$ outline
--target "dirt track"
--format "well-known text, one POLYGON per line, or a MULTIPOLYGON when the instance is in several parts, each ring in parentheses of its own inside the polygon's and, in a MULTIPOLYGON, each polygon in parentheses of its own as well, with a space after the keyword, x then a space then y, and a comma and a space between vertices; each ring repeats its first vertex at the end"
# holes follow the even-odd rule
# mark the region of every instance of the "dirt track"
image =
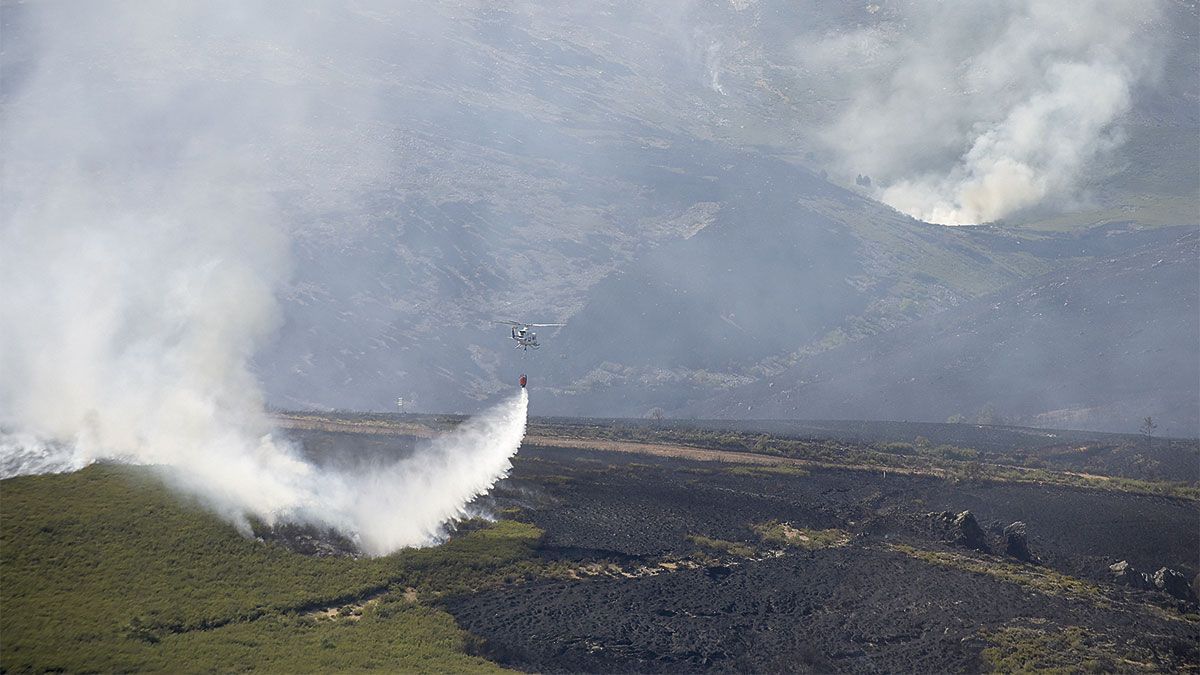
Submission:
POLYGON ((833 463, 723 450, 709 449, 683 445, 614 441, 599 439, 585 439, 565 437, 527 435, 522 446, 626 453, 698 461, 767 466, 792 466, 804 468, 827 468, 881 472, 889 474, 941 476, 945 473, 937 469, 895 468, 881 469, 877 467, 833 463))
MULTIPOLYGON (((626 453, 650 456, 713 462, 723 462, 750 465, 812 467, 880 471, 879 468, 816 461, 664 443, 650 443, 545 435, 526 435, 522 446, 626 453)), ((277 414, 273 419, 282 429, 340 434, 366 434, 376 436, 402 436, 420 438, 437 436, 437 431, 418 423, 338 420, 297 415, 277 414)), ((886 473, 941 476, 945 473, 937 469, 897 468, 886 468, 886 473)))
MULTIPOLYGON (((553 448, 634 454, 646 456, 749 465, 841 469, 855 471, 867 471, 898 475, 917 475, 947 478, 947 470, 935 467, 872 466, 820 461, 691 446, 671 443, 649 443, 558 435, 531 434, 524 437, 523 447, 553 448)), ((392 437, 404 439, 430 438, 438 435, 439 431, 421 423, 393 421, 383 422, 372 420, 348 420, 293 414, 280 414, 275 416, 275 421, 281 428, 302 432, 319 432, 325 434, 362 434, 382 439, 392 437)), ((1109 476, 1073 471, 1056 471, 1063 477, 1068 476, 1096 482, 1109 481, 1109 476)), ((1032 473, 1030 468, 997 463, 995 466, 1020 473, 1032 473)), ((1080 487, 1104 489, 1102 485, 1093 484, 1080 487)))

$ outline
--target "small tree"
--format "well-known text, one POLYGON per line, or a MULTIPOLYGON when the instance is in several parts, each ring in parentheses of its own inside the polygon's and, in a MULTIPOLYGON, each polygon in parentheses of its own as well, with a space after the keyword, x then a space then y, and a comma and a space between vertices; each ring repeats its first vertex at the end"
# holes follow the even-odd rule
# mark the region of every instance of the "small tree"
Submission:
POLYGON ((1153 420, 1151 416, 1148 416, 1144 418, 1140 428, 1141 433, 1145 436, 1147 446, 1151 446, 1153 433, 1157 427, 1157 425, 1153 420))

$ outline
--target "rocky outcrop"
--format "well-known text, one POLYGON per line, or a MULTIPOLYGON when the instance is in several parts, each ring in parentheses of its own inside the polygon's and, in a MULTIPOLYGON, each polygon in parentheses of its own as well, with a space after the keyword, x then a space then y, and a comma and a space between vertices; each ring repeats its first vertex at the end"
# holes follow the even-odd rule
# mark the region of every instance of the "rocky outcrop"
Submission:
POLYGON ((1193 601, 1193 595, 1191 587, 1184 575, 1170 568, 1163 567, 1156 571, 1151 578, 1154 587, 1180 600, 1193 601))
POLYGON ((1180 600, 1193 603, 1197 600, 1191 585, 1183 574, 1170 568, 1162 567, 1152 575, 1139 571, 1127 561, 1123 560, 1109 567, 1113 575, 1113 581, 1118 584, 1142 590, 1159 590, 1180 600))
POLYGON ((963 511, 954 518, 954 525, 956 529, 955 544, 986 552, 990 551, 985 532, 980 526, 971 511, 963 511))
POLYGON ((1113 575, 1113 579, 1115 583, 1137 589, 1144 590, 1154 589, 1154 586, 1148 574, 1139 571, 1128 561, 1123 560, 1109 567, 1113 575))
POLYGON ((1029 549, 1025 523, 1021 521, 1016 521, 1004 528, 1002 533, 1005 553, 1023 562, 1037 562, 1036 558, 1029 549))
POLYGON ((949 511, 938 513, 927 514, 941 539, 955 545, 980 551, 986 553, 991 553, 991 549, 985 532, 972 513, 968 510, 955 514, 949 511))

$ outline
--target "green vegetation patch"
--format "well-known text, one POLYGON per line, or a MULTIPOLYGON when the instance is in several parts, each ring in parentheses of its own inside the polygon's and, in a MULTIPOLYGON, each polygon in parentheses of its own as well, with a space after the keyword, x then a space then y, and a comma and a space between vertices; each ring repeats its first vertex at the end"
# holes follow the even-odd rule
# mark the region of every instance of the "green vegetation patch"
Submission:
POLYGON ((835 529, 815 530, 795 527, 775 520, 765 523, 753 525, 752 529, 768 544, 787 547, 795 547, 811 550, 844 546, 848 544, 851 539, 851 535, 843 530, 835 529))
POLYGON ((744 544, 698 535, 688 535, 688 540, 704 549, 743 558, 750 558, 755 556, 756 552, 754 548, 744 544))
POLYGON ((266 669, 284 671, 367 669, 465 671, 492 669, 493 665, 467 653, 471 638, 447 614, 412 600, 528 578, 542 569, 533 552, 543 533, 532 525, 511 521, 481 524, 437 547, 404 550, 382 558, 315 558, 298 554, 278 545, 245 538, 231 525, 165 488, 152 469, 95 465, 74 474, 20 477, 0 482, 0 606, 0 671, 174 671, 266 669), (361 618, 351 621, 317 621, 315 613, 342 609, 361 618))
POLYGON ((999 466, 968 462, 944 469, 944 476, 953 479, 1045 484, 1050 484, 1169 497, 1196 501, 1200 501, 1200 486, 1181 482, 1140 480, 1115 476, 1093 475, 1064 471, 1053 471, 1041 468, 1033 469, 1011 466, 999 466))
POLYGON ((1032 619, 1017 625, 1010 625, 993 632, 983 632, 983 637, 990 645, 983 650, 981 656, 991 671, 1009 673, 1122 673, 1161 672, 1162 668, 1154 663, 1152 653, 1146 648, 1129 644, 1119 644, 1114 640, 1077 626, 1062 627, 1050 625, 1044 620, 1032 619))
POLYGON ((367 609, 360 621, 318 621, 286 615, 269 615, 255 621, 231 624, 217 629, 168 635, 159 644, 150 646, 138 655, 137 669, 171 672, 260 670, 270 672, 343 672, 349 670, 379 670, 391 672, 503 672, 496 664, 466 653, 475 640, 457 627, 452 616, 441 610, 414 604, 388 603, 367 609))
POLYGON ((802 477, 810 475, 809 471, 801 467, 785 465, 742 465, 726 469, 725 472, 732 475, 756 477, 769 476, 779 476, 802 477))
POLYGON ((925 562, 977 574, 984 574, 1002 581, 1017 584, 1050 595, 1071 599, 1085 601, 1097 606, 1106 607, 1111 604, 1098 585, 1040 566, 1015 564, 996 559, 990 559, 951 552, 921 549, 903 544, 890 544, 889 549, 925 562))

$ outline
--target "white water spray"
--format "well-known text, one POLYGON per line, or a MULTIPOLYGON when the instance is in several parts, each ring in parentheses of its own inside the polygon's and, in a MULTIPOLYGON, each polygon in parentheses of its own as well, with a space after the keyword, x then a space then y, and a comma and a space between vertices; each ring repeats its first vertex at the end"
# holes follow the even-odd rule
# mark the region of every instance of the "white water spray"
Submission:
POLYGON ((469 420, 450 433, 436 439, 409 458, 376 470, 342 477, 337 493, 349 502, 334 509, 335 513, 345 513, 359 534, 358 545, 366 554, 379 555, 407 546, 436 541, 447 521, 467 516, 466 507, 472 500, 488 491, 512 469, 511 460, 519 448, 526 429, 528 394, 522 387, 518 395, 469 420))
POLYGON ((198 497, 248 532, 248 516, 267 523, 298 522, 333 528, 354 541, 364 553, 381 556, 404 547, 428 545, 439 541, 448 522, 467 515, 467 506, 508 474, 525 432, 529 395, 523 388, 519 394, 470 419, 451 432, 420 445, 412 455, 390 463, 379 463, 350 470, 326 469, 300 458, 293 447, 267 434, 253 447, 235 441, 210 446, 181 444, 120 449, 89 448, 82 437, 73 442, 47 441, 27 433, 0 435, 0 478, 29 474, 74 471, 98 460, 157 465, 168 482, 198 497))

